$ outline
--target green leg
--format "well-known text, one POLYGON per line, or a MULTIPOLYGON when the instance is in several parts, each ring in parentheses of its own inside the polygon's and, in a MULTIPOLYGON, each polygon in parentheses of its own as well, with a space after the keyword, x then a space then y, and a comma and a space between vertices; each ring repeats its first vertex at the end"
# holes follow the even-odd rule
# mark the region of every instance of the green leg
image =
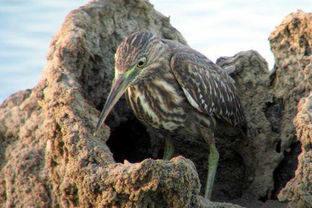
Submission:
POLYGON ((174 152, 174 147, 170 136, 166 136, 165 139, 165 145, 163 159, 166 160, 170 160, 174 152))
POLYGON ((208 162, 208 175, 206 183, 205 194, 205 198, 210 200, 211 198, 212 191, 215 177, 218 164, 219 156, 219 154, 215 145, 215 143, 211 143, 213 144, 210 144, 210 150, 208 162))

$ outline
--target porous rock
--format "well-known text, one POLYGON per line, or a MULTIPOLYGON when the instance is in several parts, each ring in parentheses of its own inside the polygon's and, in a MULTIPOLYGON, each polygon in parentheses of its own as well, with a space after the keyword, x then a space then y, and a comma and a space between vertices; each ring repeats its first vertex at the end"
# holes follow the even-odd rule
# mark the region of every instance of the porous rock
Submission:
MULTIPOLYGON (((229 72, 231 76, 235 79, 236 85, 241 93, 241 100, 246 118, 248 131, 247 132, 247 137, 242 141, 237 142, 233 144, 229 143, 228 137, 219 139, 224 142, 224 146, 239 154, 240 163, 243 164, 244 174, 244 182, 241 186, 240 191, 240 197, 245 193, 251 194, 258 199, 262 197, 268 197, 274 189, 273 174, 274 169, 277 167, 282 158, 281 153, 276 152, 276 145, 278 138, 278 134, 272 131, 272 125, 266 114, 265 109, 268 103, 271 103, 273 99, 273 90, 270 85, 268 68, 267 63, 256 51, 244 51, 246 52, 241 52, 232 57, 223 57, 218 59, 217 63, 222 67, 229 72)), ((236 181, 243 181, 241 179, 236 181)))
POLYGON ((276 96, 284 100, 284 108, 288 113, 288 120, 291 121, 295 116, 294 122, 289 122, 285 119, 281 126, 285 129, 289 129, 281 136, 282 144, 282 148, 287 147, 289 142, 299 141, 301 145, 301 152, 298 158, 298 166, 295 175, 280 192, 278 196, 279 200, 290 200, 289 207, 312 207, 312 180, 311 176, 312 164, 311 148, 312 138, 312 119, 311 115, 312 98, 311 94, 312 90, 312 54, 311 50, 312 46, 312 14, 298 11, 287 16, 279 27, 271 34, 270 39, 272 50, 274 52, 276 61, 276 69, 274 75, 273 85, 277 89, 276 96), (299 105, 293 105, 299 102, 299 105), (291 138, 290 140, 286 138, 291 138))
POLYGON ((284 189, 280 192, 278 196, 280 200, 290 200, 289 207, 302 207, 307 208, 312 206, 312 143, 312 91, 309 96, 300 99, 298 107, 298 112, 295 118, 294 123, 296 128, 296 132, 297 136, 301 143, 301 152, 298 158, 299 162, 295 177, 289 181, 284 189))

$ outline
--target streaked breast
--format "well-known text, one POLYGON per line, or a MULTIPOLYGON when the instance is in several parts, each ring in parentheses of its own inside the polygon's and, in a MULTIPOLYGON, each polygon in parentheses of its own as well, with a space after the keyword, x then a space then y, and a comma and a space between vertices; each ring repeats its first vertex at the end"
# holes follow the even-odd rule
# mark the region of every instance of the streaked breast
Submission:
POLYGON ((183 102, 186 102, 185 98, 182 91, 171 73, 166 73, 163 78, 155 77, 157 78, 145 82, 143 81, 135 85, 128 88, 127 94, 127 98, 129 103, 137 118, 147 125, 149 125, 155 128, 165 129, 171 131, 177 130, 178 128, 183 127, 185 121, 186 115, 185 109, 183 107, 183 102))

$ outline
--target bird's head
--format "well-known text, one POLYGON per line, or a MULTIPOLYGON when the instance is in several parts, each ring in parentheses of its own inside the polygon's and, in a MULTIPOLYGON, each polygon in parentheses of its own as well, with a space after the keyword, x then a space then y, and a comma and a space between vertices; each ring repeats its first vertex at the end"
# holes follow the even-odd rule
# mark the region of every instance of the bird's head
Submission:
POLYGON ((130 86, 148 77, 151 73, 159 68, 161 63, 163 53, 166 51, 166 46, 162 40, 156 36, 151 33, 145 32, 139 32, 131 35, 125 38, 118 48, 115 55, 115 75, 111 89, 101 114, 98 122, 96 126, 95 133, 106 119, 111 110, 117 102, 127 89, 130 86))

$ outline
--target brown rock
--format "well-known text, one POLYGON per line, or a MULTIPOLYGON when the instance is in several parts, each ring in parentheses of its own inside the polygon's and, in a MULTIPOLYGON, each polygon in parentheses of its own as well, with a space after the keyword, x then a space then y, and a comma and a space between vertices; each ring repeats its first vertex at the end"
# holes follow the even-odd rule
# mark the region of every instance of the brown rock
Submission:
POLYGON ((311 172, 312 168, 311 145, 312 140, 311 127, 312 121, 311 117, 312 67, 312 54, 311 50, 312 44, 312 14, 299 11, 286 17, 280 26, 271 34, 270 38, 272 49, 275 55, 277 66, 275 74, 274 85, 277 90, 275 95, 285 100, 285 111, 290 112, 286 116, 291 120, 295 116, 294 122, 287 122, 282 123, 283 128, 288 130, 281 136, 282 142, 282 146, 288 146, 287 142, 291 142, 296 139, 293 134, 294 130, 301 145, 301 152, 298 158, 299 162, 295 177, 287 183, 286 187, 282 190, 278 196, 280 200, 290 200, 289 207, 312 207, 312 183, 311 172), (300 101, 298 107, 294 105, 300 101), (286 139, 291 137, 291 140, 286 139))
MULTIPOLYGON (((276 145, 278 138, 278 134, 272 130, 272 126, 266 112, 267 105, 273 101, 273 90, 270 85, 269 72, 266 61, 255 51, 238 52, 234 57, 223 57, 218 59, 217 63, 231 74, 235 80, 237 86, 241 92, 241 100, 244 108, 248 129, 248 138, 236 144, 229 144, 229 138, 221 138, 224 142, 223 146, 235 151, 240 156, 235 163, 239 164, 243 161, 245 177, 237 180, 235 180, 241 183, 236 185, 240 187, 241 192, 239 196, 243 194, 252 194, 257 199, 270 196, 274 188, 273 176, 273 172, 282 159, 282 154, 276 151, 276 145), (242 179, 245 181, 242 183, 242 179)), ((231 156, 229 158, 236 158, 231 156)))
POLYGON ((269 39, 271 44, 271 48, 274 54, 276 62, 274 71, 272 74, 272 85, 274 88, 274 93, 277 100, 283 100, 283 117, 282 121, 279 125, 282 130, 280 137, 281 141, 281 150, 283 151, 287 149, 290 143, 296 141, 295 133, 295 129, 292 121, 297 112, 297 105, 300 98, 308 95, 312 88, 311 85, 311 54, 312 56, 311 50, 312 28, 311 24, 312 20, 312 15, 309 13, 304 13, 302 10, 291 14, 285 18, 279 27, 270 35, 269 39))
POLYGON ((312 206, 312 143, 312 91, 310 95, 301 99, 298 106, 298 112, 295 118, 294 122, 296 129, 297 136, 301 143, 302 151, 299 157, 299 163, 298 167, 296 171, 296 176, 291 180, 287 183, 286 187, 282 190, 278 196, 280 200, 290 200, 289 207, 302 207, 307 208, 312 206))

